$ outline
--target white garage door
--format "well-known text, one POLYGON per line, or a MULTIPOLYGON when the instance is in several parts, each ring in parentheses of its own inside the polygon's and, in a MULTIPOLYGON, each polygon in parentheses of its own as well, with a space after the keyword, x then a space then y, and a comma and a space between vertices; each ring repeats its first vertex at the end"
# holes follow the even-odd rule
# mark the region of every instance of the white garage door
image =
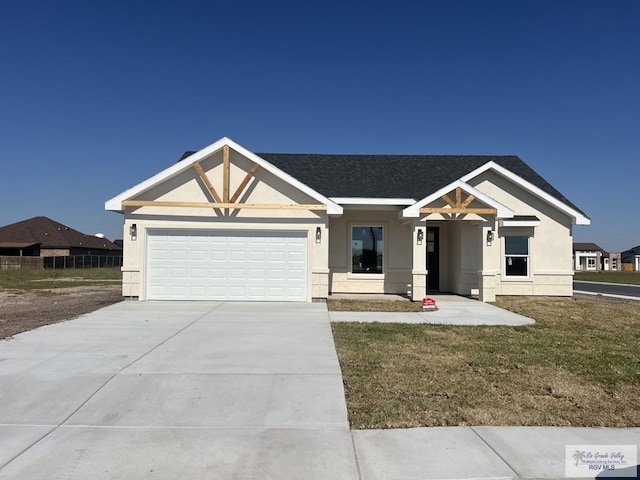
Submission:
POLYGON ((147 298, 151 300, 259 300, 282 301, 306 301, 307 281, 307 241, 306 232, 219 231, 155 231, 148 234, 147 249, 147 298))

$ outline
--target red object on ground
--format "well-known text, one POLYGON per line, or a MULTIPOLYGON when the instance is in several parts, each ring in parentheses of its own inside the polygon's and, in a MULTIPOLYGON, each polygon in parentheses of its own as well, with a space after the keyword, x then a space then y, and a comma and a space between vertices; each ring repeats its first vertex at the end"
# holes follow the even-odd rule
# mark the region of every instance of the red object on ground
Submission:
POLYGON ((436 305, 436 303, 434 299, 427 297, 422 299, 422 306, 423 308, 430 307, 435 307, 436 305))

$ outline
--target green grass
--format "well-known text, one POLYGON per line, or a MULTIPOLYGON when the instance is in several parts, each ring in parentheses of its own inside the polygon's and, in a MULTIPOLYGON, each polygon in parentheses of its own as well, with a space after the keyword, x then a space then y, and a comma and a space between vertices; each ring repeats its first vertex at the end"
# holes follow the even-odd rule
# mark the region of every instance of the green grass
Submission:
POLYGON ((618 283, 640 285, 640 272, 612 271, 597 271, 595 272, 575 272, 574 276, 574 280, 579 281, 588 281, 612 283, 618 283))
POLYGON ((398 324, 361 324, 335 323, 332 327, 342 369, 351 425, 355 428, 384 428, 451 425, 535 425, 640 427, 640 310, 638 302, 596 298, 567 299, 560 298, 508 297, 497 300, 500 306, 535 319, 536 325, 521 327, 463 327, 398 324))
POLYGON ((50 269, 26 269, 4 270, 0 271, 0 289, 25 291, 23 290, 50 289, 79 286, 111 285, 122 280, 120 267, 110 267, 108 268, 66 269, 63 270, 59 269, 54 270, 50 269))

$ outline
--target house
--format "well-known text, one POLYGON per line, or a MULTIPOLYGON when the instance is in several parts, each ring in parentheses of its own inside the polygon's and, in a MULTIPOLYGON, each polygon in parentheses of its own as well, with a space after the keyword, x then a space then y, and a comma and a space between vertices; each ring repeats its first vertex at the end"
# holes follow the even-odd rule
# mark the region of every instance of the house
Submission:
POLYGON ((574 269, 577 271, 595 271, 601 269, 602 259, 604 251, 601 247, 594 243, 573 243, 573 247, 574 269))
POLYGON ((605 270, 616 271, 620 271, 622 268, 621 253, 613 252, 603 252, 603 260, 602 269, 605 270))
POLYGON ((331 155, 255 153, 224 137, 105 202, 105 209, 124 214, 123 295, 142 299, 253 300, 308 301, 341 292, 404 294, 417 301, 433 290, 478 296, 482 301, 493 301, 497 295, 572 295, 572 226, 591 223, 586 215, 519 158, 514 156, 331 155))
POLYGON ((122 249, 105 238, 84 234, 65 225, 43 216, 38 216, 26 220, 0 227, 0 255, 11 256, 37 256, 42 257, 80 255, 122 255, 122 249))
POLYGON ((640 245, 632 248, 621 253, 622 261, 623 264, 626 264, 631 266, 630 270, 635 271, 640 271, 640 245))
POLYGON ((585 243, 575 242, 573 246, 574 269, 577 271, 596 271, 600 270, 609 271, 609 270, 616 271, 622 269, 621 254, 607 252, 595 243, 585 243))

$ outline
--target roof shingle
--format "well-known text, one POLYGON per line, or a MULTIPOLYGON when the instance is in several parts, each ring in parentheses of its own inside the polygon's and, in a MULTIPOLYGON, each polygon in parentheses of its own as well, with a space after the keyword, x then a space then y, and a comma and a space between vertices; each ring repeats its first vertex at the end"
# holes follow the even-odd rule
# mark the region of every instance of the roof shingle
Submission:
POLYGON ((256 154, 327 197, 402 198, 422 199, 487 163, 492 161, 531 183, 553 197, 581 213, 583 212, 517 156, 438 155, 347 155, 258 153, 256 154))
POLYGON ((0 242, 16 242, 36 244, 41 244, 41 248, 81 248, 109 250, 121 250, 121 247, 106 239, 84 234, 67 226, 43 216, 38 216, 19 222, 0 227, 0 242))

